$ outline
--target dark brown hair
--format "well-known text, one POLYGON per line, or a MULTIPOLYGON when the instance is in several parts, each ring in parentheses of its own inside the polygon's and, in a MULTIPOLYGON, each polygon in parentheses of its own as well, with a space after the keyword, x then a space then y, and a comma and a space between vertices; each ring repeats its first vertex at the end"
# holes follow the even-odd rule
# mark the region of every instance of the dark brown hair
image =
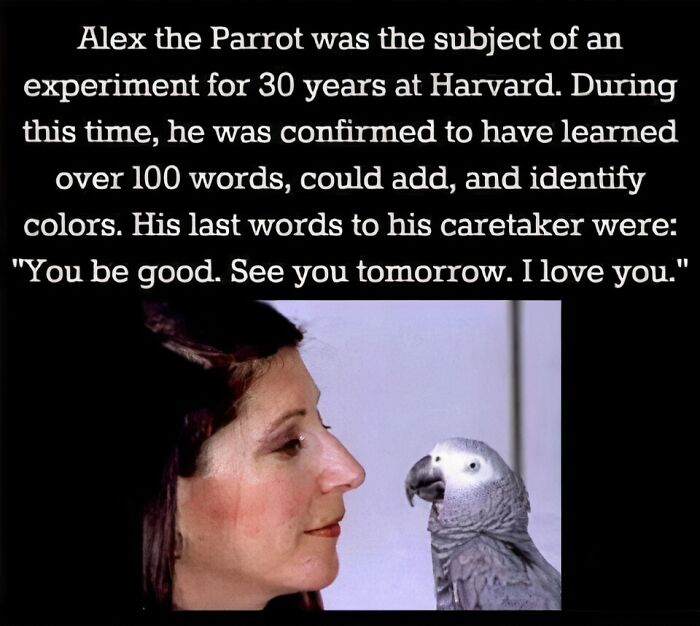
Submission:
MULTIPOLYGON (((153 446, 154 457, 161 460, 158 478, 146 498, 143 520, 143 585, 145 608, 173 610, 173 575, 178 546, 175 527, 177 478, 193 476, 201 462, 202 444, 218 430, 236 418, 238 407, 252 381, 266 371, 271 358, 283 347, 297 347, 303 336, 301 331, 285 317, 268 305, 258 302, 225 302, 199 299, 179 303, 151 302, 144 303, 144 321, 154 345, 153 354, 157 356, 147 375, 164 394, 162 404, 156 399, 149 412, 163 413, 155 417, 156 435, 160 424, 167 451, 158 455, 158 448, 163 448, 162 442, 153 446)), ((269 603, 269 609, 321 609, 322 605, 319 592, 304 592, 278 598, 269 603)))

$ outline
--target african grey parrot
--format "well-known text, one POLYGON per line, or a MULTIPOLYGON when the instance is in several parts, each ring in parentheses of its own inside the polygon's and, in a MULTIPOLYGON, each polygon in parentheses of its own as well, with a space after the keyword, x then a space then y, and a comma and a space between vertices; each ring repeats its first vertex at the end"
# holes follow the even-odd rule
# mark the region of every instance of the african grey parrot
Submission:
POLYGON ((541 555, 528 534, 529 497, 522 480, 509 468, 500 455, 483 442, 461 438, 451 438, 437 444, 430 453, 412 467, 406 478, 406 493, 411 506, 414 494, 433 503, 428 525, 430 531, 437 606, 437 610, 456 610, 561 609, 561 575, 541 555))

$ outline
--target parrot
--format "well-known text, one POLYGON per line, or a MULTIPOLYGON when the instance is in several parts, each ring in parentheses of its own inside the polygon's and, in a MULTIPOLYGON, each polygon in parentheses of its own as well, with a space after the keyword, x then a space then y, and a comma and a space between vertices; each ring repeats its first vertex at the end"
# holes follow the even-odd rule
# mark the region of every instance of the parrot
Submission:
POLYGON ((528 493, 522 480, 491 447, 481 441, 463 438, 450 438, 435 445, 431 452, 414 464, 408 473, 405 483, 406 495, 412 507, 415 494, 432 504, 428 527, 430 534, 437 610, 561 610, 561 578, 559 573, 540 553, 528 533, 528 523, 530 508, 528 493))

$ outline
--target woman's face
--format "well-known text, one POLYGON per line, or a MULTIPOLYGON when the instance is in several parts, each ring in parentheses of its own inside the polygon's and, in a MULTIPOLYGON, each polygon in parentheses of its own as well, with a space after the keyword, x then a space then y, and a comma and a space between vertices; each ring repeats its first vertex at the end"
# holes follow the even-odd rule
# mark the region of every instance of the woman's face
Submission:
POLYGON ((338 524, 344 513, 343 494, 364 482, 364 470, 327 428, 318 411, 319 392, 296 349, 284 348, 275 356, 269 369, 249 387, 237 418, 210 438, 202 450, 201 470, 193 477, 178 479, 178 503, 177 526, 183 540, 175 574, 176 603, 183 608, 231 608, 230 604, 238 602, 245 609, 263 605, 273 596, 304 590, 317 590, 330 584, 337 575, 338 565, 336 545, 340 529, 338 524))

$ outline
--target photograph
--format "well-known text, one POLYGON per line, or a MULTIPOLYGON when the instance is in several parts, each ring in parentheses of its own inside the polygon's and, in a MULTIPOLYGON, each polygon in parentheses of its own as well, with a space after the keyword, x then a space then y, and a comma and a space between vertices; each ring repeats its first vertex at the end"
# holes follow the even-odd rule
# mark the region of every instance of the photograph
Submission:
POLYGON ((144 323, 163 351, 148 369, 150 389, 168 389, 160 416, 153 416, 155 423, 167 422, 168 437, 179 428, 174 448, 165 455, 157 428, 150 434, 164 466, 144 509, 144 606, 168 610, 222 610, 278 608, 357 610, 544 610, 561 608, 561 514, 560 303, 556 301, 274 301, 268 303, 222 299, 214 308, 194 298, 177 304, 161 301, 144 303, 144 323))

